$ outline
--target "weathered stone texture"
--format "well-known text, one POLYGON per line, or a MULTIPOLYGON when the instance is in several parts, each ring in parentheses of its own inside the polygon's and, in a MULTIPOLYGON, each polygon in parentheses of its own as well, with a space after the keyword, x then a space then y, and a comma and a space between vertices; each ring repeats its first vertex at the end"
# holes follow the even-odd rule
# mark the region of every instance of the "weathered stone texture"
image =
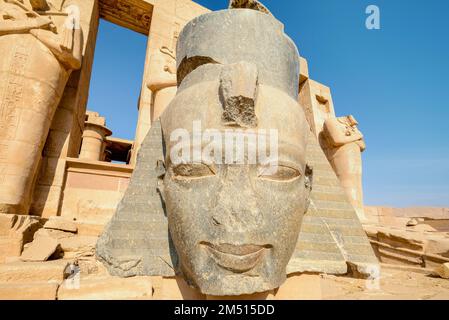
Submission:
POLYGON ((291 260, 287 269, 288 272, 302 272, 311 271, 335 274, 343 274, 348 273, 347 262, 377 265, 378 261, 374 253, 355 211, 351 205, 332 168, 313 133, 310 133, 308 146, 307 157, 310 164, 314 169, 313 189, 311 195, 311 204, 308 211, 305 215, 297 246, 297 250, 291 260))
POLYGON ((168 224, 157 188, 159 172, 158 164, 161 165, 164 158, 160 122, 156 121, 153 125, 140 150, 138 160, 138 164, 133 172, 132 181, 114 216, 106 227, 97 244, 97 255, 100 260, 104 261, 111 274, 121 276, 152 275, 171 276, 175 274, 169 246, 168 224))
POLYGON ((3 300, 56 300, 58 285, 57 283, 39 282, 32 282, 30 283, 24 283, 20 284, 14 283, 0 283, 0 299, 3 300))
POLYGON ((59 245, 58 241, 52 238, 48 237, 41 237, 32 242, 23 252, 21 256, 21 261, 46 261, 57 249, 59 245))
POLYGON ((36 262, 15 262, 3 264, 0 264, 0 283, 6 282, 25 283, 37 281, 50 281, 54 280, 58 282, 62 281, 64 278, 64 272, 69 262, 58 260, 60 261, 36 262))

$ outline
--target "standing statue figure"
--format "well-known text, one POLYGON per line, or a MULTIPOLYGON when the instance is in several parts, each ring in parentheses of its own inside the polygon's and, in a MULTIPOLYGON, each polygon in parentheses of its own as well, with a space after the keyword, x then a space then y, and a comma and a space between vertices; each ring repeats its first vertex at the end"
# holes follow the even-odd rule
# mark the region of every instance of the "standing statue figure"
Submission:
POLYGON ((176 61, 175 53, 164 45, 159 51, 150 57, 150 64, 149 71, 150 78, 146 86, 152 91, 153 99, 151 117, 151 121, 157 120, 172 100, 176 94, 177 88, 176 61))
POLYGON ((63 5, 56 6, 54 1, 42 0, 0 0, 0 165, 0 213, 27 214, 30 206, 33 185, 37 172, 39 162, 52 120, 63 93, 71 72, 81 67, 82 51, 82 35, 73 5, 63 9, 63 5))
POLYGON ((344 117, 327 119, 324 124, 323 134, 328 145, 327 154, 329 160, 341 183, 356 211, 361 221, 366 220, 364 213, 363 200, 362 175, 362 159, 361 154, 366 148, 363 135, 357 127, 358 123, 352 115, 344 117))

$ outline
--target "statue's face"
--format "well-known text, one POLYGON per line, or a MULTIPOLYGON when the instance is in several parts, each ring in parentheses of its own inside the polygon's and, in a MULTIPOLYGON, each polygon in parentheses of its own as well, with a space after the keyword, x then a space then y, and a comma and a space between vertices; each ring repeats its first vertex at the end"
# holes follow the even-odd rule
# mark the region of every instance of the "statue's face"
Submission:
POLYGON ((276 288, 285 280, 287 264, 295 248, 303 215, 306 209, 309 192, 306 174, 305 157, 304 116, 297 103, 279 90, 268 87, 260 88, 256 111, 258 118, 258 129, 275 130, 278 134, 278 146, 270 145, 270 137, 266 138, 268 146, 266 153, 278 151, 277 171, 265 163, 250 163, 245 157, 245 163, 235 164, 225 162, 226 144, 224 140, 222 155, 210 161, 173 161, 176 141, 170 141, 170 137, 176 129, 181 128, 192 136, 192 121, 201 121, 201 134, 207 133, 207 129, 215 129, 225 140, 225 130, 233 129, 221 126, 220 101, 215 96, 216 86, 210 83, 203 83, 186 90, 177 96, 164 115, 162 123, 167 146, 166 172, 163 193, 168 214, 170 232, 179 257, 181 270, 187 280, 198 287, 204 294, 219 295, 235 295, 266 291, 276 288), (196 92, 200 92, 205 95, 201 98, 196 92))

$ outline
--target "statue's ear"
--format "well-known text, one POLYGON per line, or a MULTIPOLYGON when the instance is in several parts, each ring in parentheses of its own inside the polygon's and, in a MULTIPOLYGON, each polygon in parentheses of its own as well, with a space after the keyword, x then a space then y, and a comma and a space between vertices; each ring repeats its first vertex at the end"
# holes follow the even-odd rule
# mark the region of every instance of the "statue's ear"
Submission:
POLYGON ((304 181, 306 190, 306 196, 305 194, 307 201, 306 208, 305 212, 307 212, 310 202, 310 197, 313 187, 313 168, 311 165, 307 164, 306 163, 305 172, 305 177, 304 181))
MULTIPOLYGON (((164 180, 166 172, 166 147, 163 130, 161 127, 161 133, 162 151, 163 159, 165 160, 159 159, 157 162, 156 168, 157 182, 157 188, 158 192, 160 195, 163 202, 165 203, 165 195, 164 180)), ((162 123, 161 126, 162 128, 162 123)))
POLYGON ((164 161, 158 159, 156 168, 157 176, 157 189, 163 201, 165 202, 165 195, 164 190, 165 192, 164 185, 163 180, 164 180, 166 172, 166 169, 164 161))

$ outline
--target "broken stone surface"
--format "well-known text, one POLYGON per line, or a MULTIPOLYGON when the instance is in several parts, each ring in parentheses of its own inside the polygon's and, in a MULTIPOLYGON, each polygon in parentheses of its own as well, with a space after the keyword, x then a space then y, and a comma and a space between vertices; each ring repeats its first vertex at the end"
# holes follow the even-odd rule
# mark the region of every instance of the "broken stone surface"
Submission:
POLYGON ((42 237, 44 238, 49 237, 58 240, 65 238, 73 237, 76 235, 73 233, 54 229, 50 229, 40 228, 34 235, 34 240, 35 240, 42 237))
POLYGON ((24 250, 21 256, 21 261, 46 261, 57 249, 59 245, 58 241, 50 237, 39 237, 31 243, 31 245, 24 250))
POLYGON ((449 279, 449 263, 443 263, 437 270, 437 272, 440 277, 445 279, 449 279))
POLYGON ((24 247, 33 240, 35 232, 42 226, 39 218, 32 216, 22 216, 11 214, 8 215, 0 214, 0 263, 2 263, 20 256, 24 247))
POLYGON ((64 258, 77 258, 89 256, 95 256, 95 248, 98 238, 93 236, 77 236, 73 237, 60 239, 60 243, 61 249, 64 253, 64 258))
POLYGON ((52 280, 60 282, 64 279, 64 271, 68 265, 68 262, 63 260, 54 260, 56 261, 38 262, 13 262, 4 264, 0 264, 0 282, 8 282, 23 283, 41 281, 52 281, 52 280))
POLYGON ((71 221, 58 217, 50 217, 50 219, 45 223, 44 228, 47 229, 51 229, 58 230, 75 233, 77 232, 77 227, 75 223, 71 221))
POLYGON ((257 119, 255 113, 255 108, 258 85, 258 69, 252 62, 240 62, 224 67, 220 77, 220 93, 223 100, 223 120, 226 125, 236 125, 240 127, 253 128, 257 126, 257 119))
MULTIPOLYGON (((445 233, 432 228, 434 230, 429 232, 428 220, 424 220, 414 227, 405 227, 405 221, 402 225, 394 224, 392 226, 382 223, 381 225, 373 224, 364 225, 364 228, 377 255, 382 263, 396 264, 406 266, 413 266, 434 269, 444 263, 449 262, 449 235, 445 233), (417 227, 423 226, 422 229, 417 227)), ((418 211, 413 214, 419 215, 418 211)))
POLYGON ((271 14, 269 10, 259 1, 255 0, 230 0, 229 7, 231 9, 250 9, 259 11, 267 14, 271 14))

